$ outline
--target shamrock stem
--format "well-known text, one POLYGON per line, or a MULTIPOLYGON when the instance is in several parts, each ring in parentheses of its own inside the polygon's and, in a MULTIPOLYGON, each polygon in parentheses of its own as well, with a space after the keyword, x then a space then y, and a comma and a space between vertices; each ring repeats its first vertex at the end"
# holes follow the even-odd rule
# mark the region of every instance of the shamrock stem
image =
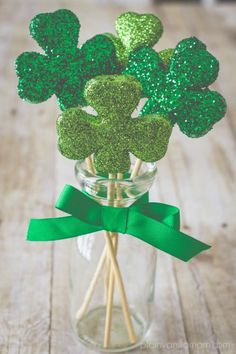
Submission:
MULTIPOLYGON (((112 311, 114 294, 115 276, 114 272, 112 270, 110 266, 109 273, 108 284, 107 297, 107 301, 106 316, 105 325, 104 344, 105 349, 109 346, 111 329, 112 317, 112 311)), ((122 191, 121 191, 119 182, 115 182, 117 197, 115 201, 114 202, 114 199, 112 204, 118 207, 120 206, 120 202, 122 199, 122 191)), ((119 235, 116 233, 112 233, 113 246, 115 254, 116 256, 117 254, 118 243, 118 239, 119 235)), ((130 340, 132 341, 133 339, 132 335, 134 335, 132 327, 131 330, 127 326, 128 333, 131 334, 130 340)), ((123 175, 122 173, 118 173, 117 175, 117 179, 123 179, 123 175)), ((114 177, 111 175, 109 175, 109 178, 114 177)), ((113 196, 114 198, 114 193, 113 196)), ((132 326, 132 321, 131 324, 132 326)))
POLYGON ((137 159, 134 166, 133 170, 130 177, 132 181, 132 179, 133 179, 139 174, 141 167, 143 161, 141 159, 137 159))
MULTIPOLYGON (((110 258, 112 268, 109 275, 109 282, 107 303, 106 312, 105 328, 104 339, 104 348, 109 348, 110 340, 112 317, 113 300, 114 294, 114 290, 115 280, 117 281, 118 289, 120 294, 121 304, 123 312, 124 318, 128 333, 130 341, 132 344, 136 342, 137 339, 134 330, 132 321, 125 290, 123 281, 119 266, 117 260, 116 256, 118 244, 118 233, 109 233, 113 235, 113 239, 106 234, 106 243, 110 258)), ((120 203, 122 196, 120 188, 118 188, 117 195, 117 199, 116 203, 113 198, 113 204, 120 203)), ((112 188, 110 192, 108 189, 108 197, 113 190, 112 182, 111 184, 112 188)), ((123 178, 123 174, 117 174, 119 179, 123 178)), ((109 173, 109 179, 114 176, 109 173)), ((114 199, 114 193, 113 196, 114 199)))
MULTIPOLYGON (((115 205, 116 207, 120 207, 122 205, 120 205, 123 198, 122 195, 122 191, 120 185, 120 183, 118 182, 116 182, 116 190, 117 196, 115 201, 115 205)), ((123 173, 118 173, 117 175, 117 179, 120 180, 124 179, 123 178, 123 173)))
POLYGON ((109 257, 108 252, 107 250, 106 257, 104 268, 104 305, 106 305, 108 296, 109 279, 110 262, 110 258, 109 257))
POLYGON ((82 305, 76 314, 76 319, 79 320, 80 320, 87 311, 88 307, 90 303, 97 284, 99 277, 100 274, 104 266, 106 258, 107 258, 107 247, 105 246, 99 261, 97 268, 91 281, 89 287, 87 291, 82 305))
MULTIPOLYGON (((115 275, 111 268, 111 264, 109 264, 110 266, 108 270, 109 277, 108 278, 107 300, 106 305, 106 317, 105 322, 104 343, 104 348, 105 348, 109 347, 111 331, 112 317, 113 299, 114 295, 115 275)), ((118 234, 114 234, 112 238, 114 252, 115 258, 117 254, 118 238, 118 234)))
MULTIPOLYGON (((108 252, 107 254, 105 267, 104 282, 104 295, 105 304, 107 304, 108 295, 109 279, 110 275, 109 275, 111 267, 110 262, 110 258, 108 252)), ((115 191, 114 186, 114 181, 111 181, 115 178, 115 174, 109 174, 109 179, 107 193, 108 204, 109 206, 113 206, 114 202, 114 195, 115 191)), ((113 238, 114 233, 110 233, 111 237, 113 238)))
POLYGON ((94 166, 93 161, 92 155, 90 155, 90 156, 86 158, 87 167, 89 172, 93 174, 96 174, 96 171, 94 166))

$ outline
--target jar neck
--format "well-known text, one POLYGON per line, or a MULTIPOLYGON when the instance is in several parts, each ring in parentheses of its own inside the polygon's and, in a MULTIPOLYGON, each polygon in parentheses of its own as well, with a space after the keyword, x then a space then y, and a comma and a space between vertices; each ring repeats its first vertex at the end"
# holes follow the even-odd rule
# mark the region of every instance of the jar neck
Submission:
POLYGON ((91 173, 88 169, 85 161, 78 161, 75 166, 75 174, 81 190, 93 198, 98 202, 103 205, 118 207, 127 207, 134 203, 146 193, 148 192, 155 178, 157 171, 155 164, 142 163, 142 168, 138 176, 131 180, 129 172, 123 179, 119 178, 115 178, 109 179, 109 178, 91 173))

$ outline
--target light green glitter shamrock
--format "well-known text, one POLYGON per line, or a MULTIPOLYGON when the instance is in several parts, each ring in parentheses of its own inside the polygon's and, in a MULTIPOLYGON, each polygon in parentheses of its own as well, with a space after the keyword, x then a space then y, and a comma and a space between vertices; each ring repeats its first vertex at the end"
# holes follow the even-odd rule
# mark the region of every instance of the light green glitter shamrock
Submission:
POLYGON ((51 13, 42 13, 33 18, 30 24, 30 34, 37 42, 41 48, 45 51, 45 55, 34 52, 25 52, 18 57, 16 61, 16 71, 19 78, 18 91, 21 98, 33 103, 39 103, 48 99, 54 94, 57 96, 59 105, 62 110, 80 105, 86 105, 83 93, 86 82, 97 75, 118 73, 120 70, 116 55, 116 51, 112 42, 107 36, 101 35, 97 35, 86 42, 81 48, 77 48, 80 25, 79 20, 73 12, 65 9, 61 9, 51 13))
POLYGON ((109 33, 105 33, 113 42, 116 48, 117 56, 122 66, 126 66, 130 53, 136 49, 141 48, 145 46, 150 47, 154 46, 160 38, 163 32, 163 26, 161 20, 156 16, 152 14, 140 14, 133 12, 127 12, 120 15, 116 20, 115 26, 118 37, 109 33))
POLYGON ((166 152, 169 139, 172 129, 171 124, 162 115, 148 115, 136 118, 131 118, 131 114, 137 106, 141 97, 141 87, 138 81, 133 77, 126 75, 112 75, 110 76, 100 76, 89 81, 85 89, 85 97, 87 101, 97 112, 97 116, 89 114, 80 108, 75 108, 64 111, 57 120, 58 146, 61 153, 68 158, 73 159, 86 159, 89 155, 94 154, 94 158, 95 166, 98 172, 107 173, 122 173, 128 171, 130 167, 130 161, 129 152, 133 153, 137 158, 147 162, 153 162, 162 158, 166 152))
POLYGON ((218 92, 209 90, 208 86, 214 82, 218 76, 219 64, 216 58, 206 50, 206 46, 196 38, 192 37, 183 40, 177 45, 173 53, 170 50, 161 55, 157 53, 151 48, 142 48, 132 53, 127 67, 123 72, 135 77, 141 82, 144 96, 149 98, 142 110, 141 115, 157 113, 162 114, 169 118, 173 125, 177 123, 181 131, 188 136, 196 138, 206 134, 213 126, 218 121, 225 115, 226 109, 226 103, 224 99, 218 92))

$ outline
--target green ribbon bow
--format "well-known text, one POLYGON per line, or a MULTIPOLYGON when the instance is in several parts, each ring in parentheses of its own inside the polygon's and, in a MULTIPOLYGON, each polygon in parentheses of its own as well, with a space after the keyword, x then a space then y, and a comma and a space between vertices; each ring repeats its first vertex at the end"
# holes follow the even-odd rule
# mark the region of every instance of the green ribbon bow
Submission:
POLYGON ((51 241, 75 237, 103 230, 122 233, 131 235, 183 261, 187 261, 201 252, 211 247, 179 231, 180 223, 180 218, 179 209, 173 206, 160 203, 151 203, 146 201, 145 197, 129 207, 123 208, 117 208, 109 206, 103 206, 72 186, 66 185, 59 198, 55 207, 71 215, 72 216, 65 217, 42 219, 31 219, 28 230, 27 236, 27 240, 34 241, 51 241))
POLYGON ((80 26, 79 20, 74 13, 69 10, 61 9, 51 13, 43 13, 39 14, 33 18, 30 24, 30 35, 36 40, 40 47, 44 50, 45 54, 33 52, 24 52, 16 59, 16 72, 19 79, 18 92, 21 98, 33 103, 39 103, 48 99, 54 94, 57 96, 59 105, 62 110, 80 105, 86 105, 83 93, 86 82, 97 75, 112 74, 119 72, 120 70, 117 60, 115 47, 109 38, 104 35, 97 35, 84 43, 81 48, 77 48, 80 26))

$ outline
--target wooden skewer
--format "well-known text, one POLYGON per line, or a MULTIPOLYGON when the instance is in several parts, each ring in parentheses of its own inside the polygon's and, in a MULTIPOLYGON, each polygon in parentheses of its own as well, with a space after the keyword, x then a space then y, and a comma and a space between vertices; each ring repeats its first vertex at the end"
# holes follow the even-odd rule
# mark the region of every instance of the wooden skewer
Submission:
MULTIPOLYGON (((104 348, 108 348, 110 343, 111 330, 112 320, 112 312, 113 304, 114 292, 115 278, 114 273, 110 267, 109 272, 108 286, 107 293, 106 312, 105 326, 104 339, 104 348)), ((115 256, 117 255, 118 235, 119 234, 114 234, 113 237, 113 247, 115 251, 115 256)), ((110 265, 111 267, 111 262, 110 265)))
POLYGON ((131 179, 131 180, 135 178, 139 173, 141 168, 142 162, 142 160, 138 159, 137 159, 135 163, 134 168, 132 172, 130 177, 131 179))
MULTIPOLYGON (((107 295, 106 318, 105 323, 104 344, 104 348, 105 348, 109 347, 111 331, 112 319, 112 312, 114 293, 115 280, 115 276, 114 271, 113 271, 110 266, 109 273, 109 278, 107 295)), ((117 207, 122 199, 122 195, 118 181, 114 184, 116 185, 117 197, 115 201, 114 200, 114 193, 111 194, 112 199, 112 203, 110 204, 115 204, 117 207)), ((113 247, 115 252, 115 256, 117 254, 118 242, 118 237, 119 237, 117 233, 112 233, 113 239, 113 247)), ((118 172, 117 176, 118 180, 123 178, 123 174, 118 172)), ((129 332, 128 326, 127 328, 128 332, 129 332)), ((129 339, 132 340, 132 338, 129 339)), ((113 188, 112 191, 113 193, 113 188)))
POLYGON ((93 174, 96 174, 96 170, 94 166, 93 161, 92 155, 90 155, 90 156, 86 158, 87 167, 89 172, 93 174))
MULTIPOLYGON (((105 273, 104 285, 105 289, 105 294, 104 299, 106 304, 107 303, 108 295, 108 285, 110 282, 110 275, 108 271, 110 269, 109 264, 109 260, 108 258, 106 262, 105 273)), ((139 174, 142 163, 142 160, 138 159, 137 159, 135 163, 135 165, 130 178, 133 179, 139 174)), ((116 187, 117 197, 115 201, 115 206, 119 207, 120 203, 120 202, 122 199, 122 192, 120 188, 119 183, 116 182, 116 187)), ((123 175, 122 173, 118 173, 116 178, 121 180, 123 179, 123 175)), ((111 197, 111 191, 108 191, 109 197, 111 197)), ((110 296, 112 296, 112 292, 111 291, 110 296)), ((113 176, 109 176, 113 178, 115 177, 113 176)))
MULTIPOLYGON (((80 308, 77 312, 76 315, 76 319, 78 320, 82 318, 87 311, 88 307, 90 303, 94 292, 101 272, 104 266, 106 260, 108 259, 110 264, 110 259, 108 251, 107 253, 107 248, 105 245, 103 252, 101 256, 95 272, 88 289, 85 296, 84 300, 80 308)), ((91 156, 90 156, 86 159, 87 167, 89 171, 89 172, 96 173, 96 171, 93 165, 93 161, 91 156)), ((107 231, 105 231, 105 238, 107 237, 111 237, 110 233, 107 231)), ((111 199, 112 193, 111 195, 112 191, 113 190, 109 191, 109 196, 111 199)), ((110 178, 115 178, 115 174, 114 176, 110 176, 110 178)))
POLYGON ((108 294, 109 280, 109 275, 110 263, 110 259, 107 251, 106 256, 104 268, 104 305, 108 304, 107 303, 108 294))
MULTIPOLYGON (((104 264, 105 261, 105 265, 104 270, 105 268, 104 287, 105 290, 104 295, 104 302, 106 303, 108 288, 109 276, 108 274, 109 264, 110 260, 108 255, 106 251, 105 258, 103 261, 103 266, 104 264)), ((87 297, 88 301, 86 307, 84 302, 81 308, 78 312, 77 314, 80 314, 80 318, 82 317, 87 310, 90 300, 91 302, 92 292, 90 295, 89 291, 90 291, 94 292, 95 288, 90 286, 86 294, 85 299, 85 301, 87 297)), ((90 173, 95 174, 96 174, 96 170, 93 163, 93 159, 92 155, 91 155, 86 158, 86 160, 87 168, 90 173)), ((95 280, 97 283, 99 275, 96 269, 94 276, 96 275, 98 277, 95 280)), ((99 263, 97 267, 99 267, 100 263, 99 263)), ((103 267, 101 267, 100 269, 101 271, 103 267)), ((93 278, 91 282, 92 284, 93 280, 93 278)), ((102 256, 100 257, 103 257, 103 253, 102 256)))
MULTIPOLYGON (((76 319, 79 320, 84 316, 87 311, 93 295, 100 276, 103 268, 107 266, 105 262, 108 258, 108 254, 106 245, 104 248, 95 272, 93 277, 88 288, 83 302, 76 314, 76 319)), ((104 231, 108 237, 110 237, 110 233, 108 231, 104 231)))
POLYGON ((109 176, 108 188, 107 197, 108 201, 108 205, 113 206, 114 204, 114 198, 115 188, 115 184, 113 180, 114 180, 116 176, 115 175, 110 173, 109 176))
MULTIPOLYGON (((128 333, 130 341, 133 345, 135 343, 137 339, 134 330, 130 313, 128 303, 122 278, 118 263, 115 255, 111 238, 106 235, 106 240, 109 253, 110 256, 112 269, 115 275, 115 278, 117 282, 118 288, 120 294, 121 304, 128 333)), ((108 341, 106 337, 104 340, 104 347, 106 348, 109 344, 109 339, 108 341)))
MULTIPOLYGON (((107 247, 105 246, 104 248, 98 264, 96 270, 88 288, 83 302, 80 308, 77 312, 76 315, 76 319, 79 320, 82 318, 87 311, 89 305, 96 287, 101 272, 108 257, 107 256, 107 247)), ((90 173, 96 174, 96 170, 94 166, 93 161, 92 155, 90 155, 90 156, 86 158, 87 168, 90 173)))
POLYGON ((76 319, 79 320, 82 318, 87 311, 87 310, 93 294, 95 290, 99 277, 100 274, 105 262, 107 254, 107 247, 105 246, 104 248, 98 264, 95 272, 88 289, 85 296, 83 303, 79 310, 77 311, 76 315, 76 319))
MULTIPOLYGON (((111 265, 110 267, 110 258, 108 252, 107 254, 105 267, 104 282, 104 303, 107 304, 108 294, 109 281, 111 265)), ((115 174, 109 174, 109 179, 110 181, 108 183, 107 195, 108 205, 111 206, 113 205, 114 197, 114 191, 115 193, 114 187, 114 183, 113 179, 115 178, 115 174)), ((111 237, 113 237, 113 233, 110 233, 111 237)))
MULTIPOLYGON (((119 207, 121 202, 123 198, 122 195, 122 191, 120 185, 120 183, 118 182, 116 182, 116 190, 117 196, 115 200, 115 206, 118 207, 119 207)), ((117 179, 120 180, 124 179, 123 178, 123 173, 118 173, 117 175, 117 179)))

